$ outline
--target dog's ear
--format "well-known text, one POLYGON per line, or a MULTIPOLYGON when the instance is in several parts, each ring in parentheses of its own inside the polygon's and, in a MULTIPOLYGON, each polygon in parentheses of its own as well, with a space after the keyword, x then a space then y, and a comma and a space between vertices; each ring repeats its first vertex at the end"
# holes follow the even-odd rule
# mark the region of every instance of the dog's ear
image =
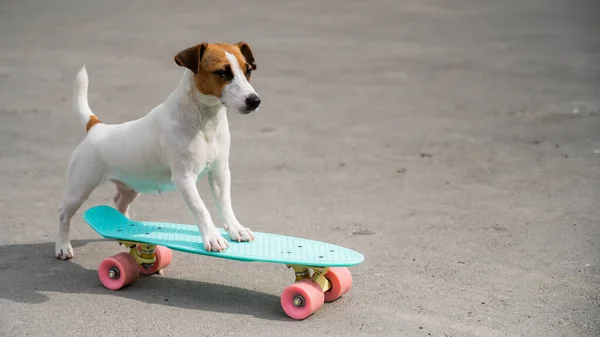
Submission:
POLYGON ((177 65, 190 69, 195 74, 197 74, 199 70, 199 65, 203 55, 208 45, 207 43, 203 43, 183 50, 174 56, 174 60, 177 65))
POLYGON ((247 63, 251 66, 252 70, 256 70, 257 66, 251 50, 248 44, 247 43, 242 41, 243 42, 238 42, 236 45, 240 50, 242 54, 245 58, 247 63))

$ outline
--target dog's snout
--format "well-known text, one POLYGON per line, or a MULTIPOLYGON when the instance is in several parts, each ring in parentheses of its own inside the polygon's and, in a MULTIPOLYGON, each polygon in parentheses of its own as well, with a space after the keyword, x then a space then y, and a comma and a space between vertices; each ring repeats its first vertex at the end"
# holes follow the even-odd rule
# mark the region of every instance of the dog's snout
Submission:
POLYGON ((256 94, 253 93, 248 96, 245 101, 247 109, 250 110, 254 110, 258 108, 261 102, 261 101, 260 97, 256 94))

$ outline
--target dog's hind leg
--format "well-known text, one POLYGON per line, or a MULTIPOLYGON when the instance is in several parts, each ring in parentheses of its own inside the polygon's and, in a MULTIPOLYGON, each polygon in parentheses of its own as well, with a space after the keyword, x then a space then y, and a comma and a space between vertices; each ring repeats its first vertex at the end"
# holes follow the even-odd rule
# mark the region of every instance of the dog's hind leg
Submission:
POLYGON ((73 154, 67 170, 66 183, 66 188, 63 197, 62 205, 60 206, 58 232, 56 241, 55 252, 55 257, 63 260, 70 259, 74 257, 73 249, 70 242, 70 225, 71 219, 92 192, 102 181, 104 177, 100 162, 94 156, 84 152, 83 148, 79 147, 73 154))
POLYGON ((114 181, 117 189, 117 192, 113 198, 113 201, 118 211, 122 213, 124 216, 129 218, 129 207, 135 200, 139 195, 139 193, 120 181, 114 181))

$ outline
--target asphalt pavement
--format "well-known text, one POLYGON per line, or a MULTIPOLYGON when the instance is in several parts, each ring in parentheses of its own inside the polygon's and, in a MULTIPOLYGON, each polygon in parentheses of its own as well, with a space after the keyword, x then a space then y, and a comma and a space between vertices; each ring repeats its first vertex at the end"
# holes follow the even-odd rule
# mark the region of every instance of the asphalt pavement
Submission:
MULTIPOLYGON (((600 336, 600 210, 598 206, 600 182, 600 4, 591 0, 478 1, 474 0, 272 1, 147 1, 3 0, 0 9, 0 336, 315 336, 600 336), (175 87, 183 71, 172 60, 178 51, 201 42, 248 41, 258 64, 252 82, 263 101, 256 115, 230 115, 233 207, 241 223, 255 230, 325 241, 360 251, 367 259, 352 269, 354 281, 351 292, 303 321, 291 321, 279 307, 279 294, 292 282, 293 274, 282 265, 244 263, 175 252, 173 262, 162 276, 145 277, 117 293, 104 289, 96 276, 99 262, 124 249, 98 236, 80 217, 85 208, 109 203, 116 188, 108 182, 96 190, 74 218, 71 231, 76 257, 68 262, 54 259, 54 242, 67 159, 85 134, 71 106, 72 84, 78 68, 85 63, 90 76, 90 106, 103 122, 118 123, 140 117, 165 99, 175 87)), ((132 217, 143 220, 194 223, 177 193, 141 196, 132 207, 132 217)), ((215 212, 206 181, 199 188, 215 219, 215 212)))

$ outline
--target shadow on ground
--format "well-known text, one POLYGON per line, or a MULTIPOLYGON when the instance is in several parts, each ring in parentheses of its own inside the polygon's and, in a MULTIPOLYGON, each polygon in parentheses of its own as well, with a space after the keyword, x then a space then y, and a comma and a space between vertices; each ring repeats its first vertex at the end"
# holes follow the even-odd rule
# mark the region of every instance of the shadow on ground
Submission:
MULTIPOLYGON (((54 249, 54 243, 47 243, 0 246, 0 280, 0 298, 17 302, 35 304, 50 300, 43 292, 51 292, 113 296, 135 300, 146 303, 196 310, 248 315, 267 320, 283 320, 288 319, 280 308, 278 296, 230 286, 178 279, 155 275, 151 276, 140 275, 140 279, 133 285, 115 292, 108 290, 101 285, 96 270, 85 269, 73 261, 61 261, 52 257, 51 253, 54 249), (10 273, 12 277, 1 277, 10 273)), ((80 247, 92 242, 103 241, 104 240, 72 240, 73 248, 80 247)))

